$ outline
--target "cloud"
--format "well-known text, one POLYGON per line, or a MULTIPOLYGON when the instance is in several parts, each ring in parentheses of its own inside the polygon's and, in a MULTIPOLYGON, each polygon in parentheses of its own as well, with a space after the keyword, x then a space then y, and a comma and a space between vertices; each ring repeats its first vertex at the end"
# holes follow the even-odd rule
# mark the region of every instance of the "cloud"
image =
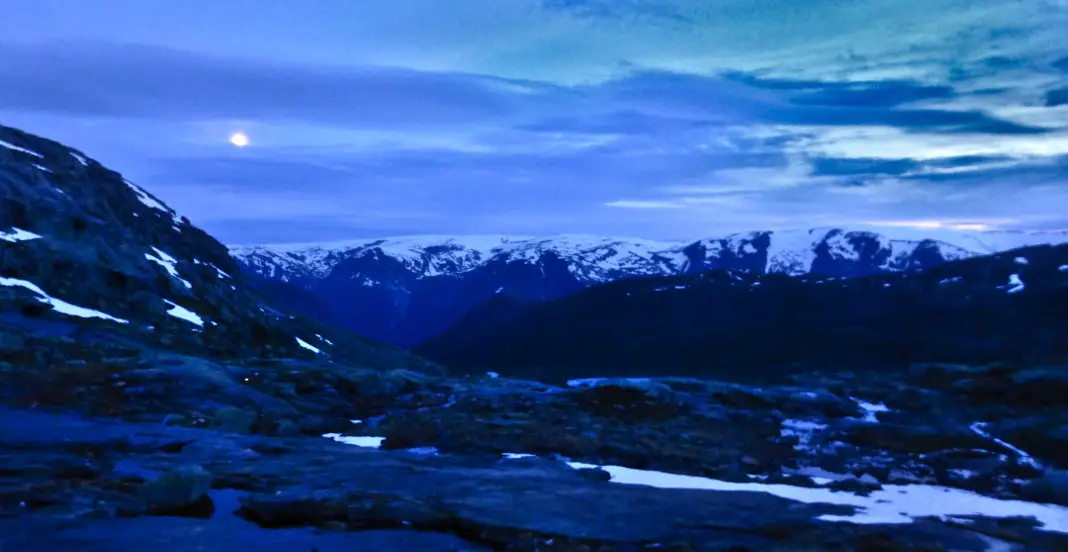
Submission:
POLYGON ((902 9, 899 0, 758 0, 649 0, 469 0, 455 4, 444 19, 432 0, 401 0, 308 6, 280 0, 218 3, 200 0, 145 6, 114 0, 37 0, 0 20, 0 119, 84 148, 230 241, 277 241, 286 227, 306 241, 308 233, 439 232, 602 232, 682 238, 757 228, 888 221, 995 221, 991 225, 1054 224, 1065 196, 1064 156, 1068 155, 1068 48, 1059 37, 1068 26, 1068 11, 1053 3, 928 0, 922 10, 902 9), (252 136, 252 146, 236 151, 224 139, 238 127, 252 136))
POLYGON ((270 63, 143 46, 77 42, 55 42, 37 46, 0 42, 0 71, 6 82, 0 89, 0 104, 9 109, 30 109, 83 115, 181 120, 242 119, 281 122, 300 122, 336 125, 430 127, 446 124, 468 124, 503 119, 527 105, 537 103, 537 92, 511 93, 513 82, 495 78, 379 67, 345 68, 270 63))
POLYGON ((1045 105, 1048 107, 1055 107, 1064 105, 1068 105, 1068 87, 1051 90, 1046 93, 1045 100, 1045 105))
POLYGON ((653 200, 616 200, 605 203, 606 206, 611 207, 629 209, 674 209, 683 207, 683 205, 669 201, 653 200))

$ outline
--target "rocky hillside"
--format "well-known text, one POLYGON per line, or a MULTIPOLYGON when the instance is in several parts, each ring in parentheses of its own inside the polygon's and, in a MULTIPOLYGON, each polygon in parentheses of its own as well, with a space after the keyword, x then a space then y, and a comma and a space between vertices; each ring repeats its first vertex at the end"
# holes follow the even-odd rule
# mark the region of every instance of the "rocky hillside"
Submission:
POLYGON ((1036 243, 1068 242, 1068 234, 980 233, 944 233, 932 236, 913 235, 898 238, 871 232, 825 228, 793 232, 752 232, 688 243, 671 243, 619 238, 565 235, 546 238, 491 236, 446 237, 422 236, 368 240, 327 245, 232 246, 231 251, 244 271, 257 279, 259 287, 296 311, 381 341, 410 346, 437 335, 470 310, 501 291, 526 300, 552 300, 592 285, 632 277, 673 275, 719 269, 794 275, 817 274, 832 277, 848 277, 922 269, 944 262, 1036 243))
POLYGON ((1060 361, 1068 358, 1068 318, 1068 245, 1038 246, 941 264, 925 270, 852 278, 800 277, 727 270, 668 277, 637 278, 595 286, 566 298, 541 303, 494 300, 472 311, 447 332, 417 348, 420 353, 451 366, 472 371, 496 370, 502 373, 558 381, 578 377, 659 374, 733 378, 820 369, 870 370, 899 368, 914 362, 1060 361))
POLYGON ((0 127, 0 314, 0 330, 7 336, 2 350, 9 361, 40 361, 56 350, 54 341, 69 341, 74 332, 91 334, 100 342, 137 343, 156 349, 216 358, 285 357, 372 360, 391 356, 402 364, 406 355, 342 332, 282 313, 251 287, 226 248, 145 190, 75 149, 10 128, 0 127))

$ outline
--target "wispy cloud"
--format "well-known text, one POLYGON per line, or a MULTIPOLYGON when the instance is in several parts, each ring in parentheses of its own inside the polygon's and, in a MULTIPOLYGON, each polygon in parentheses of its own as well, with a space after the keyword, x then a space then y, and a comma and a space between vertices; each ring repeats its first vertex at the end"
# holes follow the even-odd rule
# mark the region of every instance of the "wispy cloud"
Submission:
POLYGON ((681 203, 659 200, 616 200, 605 203, 605 206, 628 209, 672 209, 684 207, 681 203))

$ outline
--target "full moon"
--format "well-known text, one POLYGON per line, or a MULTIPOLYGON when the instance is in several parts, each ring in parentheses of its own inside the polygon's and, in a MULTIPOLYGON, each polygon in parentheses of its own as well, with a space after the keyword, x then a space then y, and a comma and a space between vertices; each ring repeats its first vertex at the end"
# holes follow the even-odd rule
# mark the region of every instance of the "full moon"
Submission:
POLYGON ((244 147, 249 145, 249 140, 248 136, 244 133, 240 131, 234 131, 229 137, 229 142, 238 147, 244 147))

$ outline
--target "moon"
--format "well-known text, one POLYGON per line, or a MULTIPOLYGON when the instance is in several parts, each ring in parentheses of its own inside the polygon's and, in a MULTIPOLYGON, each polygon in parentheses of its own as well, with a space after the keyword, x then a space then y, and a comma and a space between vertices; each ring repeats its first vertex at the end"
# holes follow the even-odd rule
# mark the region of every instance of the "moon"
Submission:
POLYGON ((240 148, 249 145, 249 139, 247 135, 243 132, 239 131, 232 132, 229 137, 229 142, 235 146, 240 148))

